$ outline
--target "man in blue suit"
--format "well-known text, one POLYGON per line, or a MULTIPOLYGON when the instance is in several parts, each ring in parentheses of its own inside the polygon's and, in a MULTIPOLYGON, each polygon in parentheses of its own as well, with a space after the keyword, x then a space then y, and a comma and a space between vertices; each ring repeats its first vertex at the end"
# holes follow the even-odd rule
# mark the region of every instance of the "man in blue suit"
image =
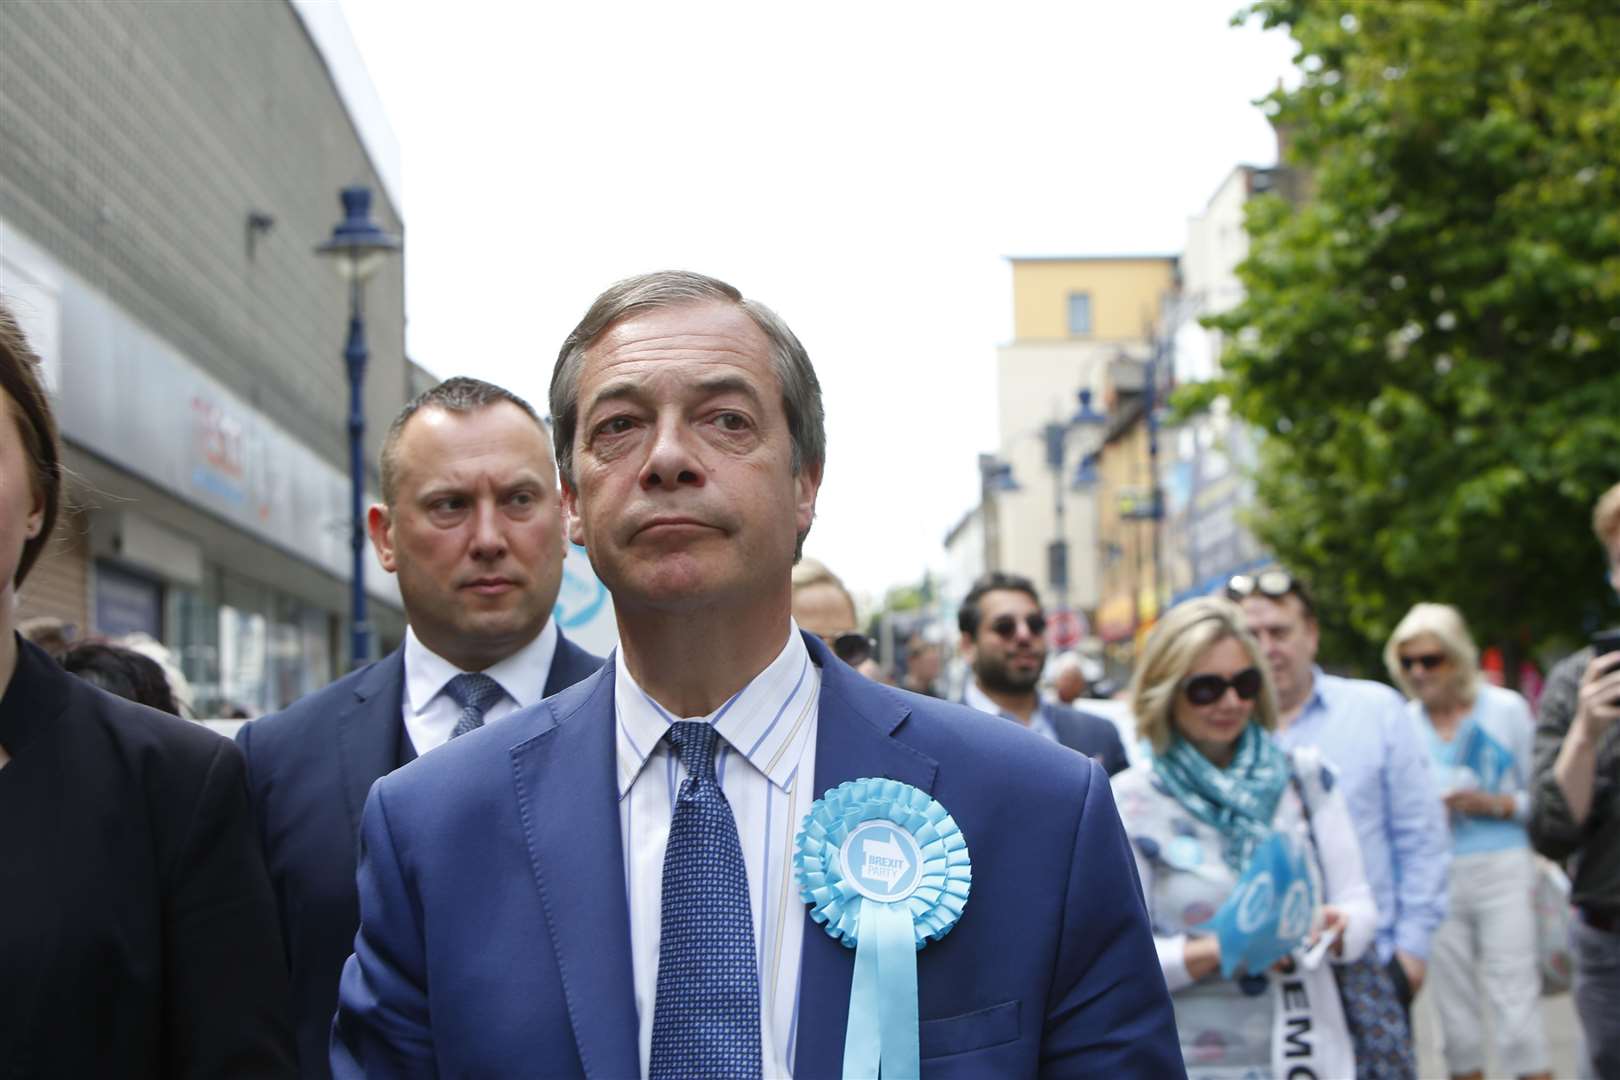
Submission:
POLYGON ((582 680, 602 663, 563 637, 549 618, 559 590, 564 550, 563 526, 553 464, 544 427, 528 403, 497 386, 457 377, 425 392, 406 406, 385 437, 380 464, 384 502, 370 509, 369 530, 381 563, 397 576, 409 626, 405 643, 390 655, 275 714, 242 727, 236 739, 246 758, 259 835, 277 899, 294 992, 301 1071, 304 1077, 327 1077, 330 1031, 341 967, 352 951, 360 917, 355 889, 357 837, 365 798, 374 780, 444 743, 460 728, 501 718, 582 680))
POLYGON ((964 689, 964 704, 1022 725, 1051 740, 1094 759, 1112 776, 1129 765, 1118 730, 1109 720, 1040 698, 1037 686, 1047 658, 1046 621, 1032 581, 1019 575, 993 571, 976 582, 958 608, 962 652, 973 672, 964 689))
POLYGON ((1172 1012, 1126 841, 1102 769, 1010 723, 865 680, 791 622, 789 573, 813 517, 825 453, 820 389, 803 347, 777 316, 720 281, 688 273, 660 273, 622 281, 602 294, 563 345, 550 390, 568 525, 613 596, 621 646, 598 674, 504 724, 476 732, 377 783, 365 807, 359 880, 362 927, 343 976, 331 1058, 335 1076, 839 1077, 855 957, 811 919, 792 872, 793 841, 815 796, 848 779, 889 776, 926 792, 953 814, 972 853, 972 894, 953 932, 916 954, 923 1076, 1183 1076, 1172 1012))

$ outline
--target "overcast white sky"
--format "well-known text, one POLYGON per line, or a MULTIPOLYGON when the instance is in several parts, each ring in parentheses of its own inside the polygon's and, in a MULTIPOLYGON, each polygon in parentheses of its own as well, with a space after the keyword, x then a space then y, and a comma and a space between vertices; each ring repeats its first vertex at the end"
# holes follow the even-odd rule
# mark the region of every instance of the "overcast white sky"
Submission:
POLYGON ((402 147, 409 355, 439 375, 471 374, 507 385, 542 408, 557 346, 599 290, 618 277, 659 268, 688 268, 719 276, 780 312, 806 344, 824 385, 830 449, 817 522, 805 549, 870 597, 943 564, 943 534, 977 500, 976 454, 995 449, 994 349, 1011 335, 1010 254, 1180 253, 1187 226, 1234 164, 1275 161, 1272 131, 1253 102, 1288 72, 1293 43, 1283 35, 1227 25, 1238 0, 1073 0, 1067 3, 550 3, 341 0, 343 11, 402 147))

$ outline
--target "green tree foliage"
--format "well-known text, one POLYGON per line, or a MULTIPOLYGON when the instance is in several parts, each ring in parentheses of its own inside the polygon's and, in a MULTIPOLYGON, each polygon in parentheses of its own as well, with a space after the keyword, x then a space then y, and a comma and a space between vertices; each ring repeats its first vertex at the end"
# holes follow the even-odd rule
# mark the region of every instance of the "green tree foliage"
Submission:
POLYGON ((1267 432, 1257 479, 1259 536, 1286 563, 1309 577, 1325 604, 1325 655, 1366 663, 1413 601, 1437 599, 1460 606, 1481 642, 1505 647, 1558 645, 1614 611, 1589 519, 1595 497, 1620 478, 1620 7, 1611 0, 1401 0, 1261 0, 1246 13, 1293 36, 1303 84, 1268 97, 1304 192, 1297 205, 1274 195, 1252 200, 1249 213, 1250 255, 1239 271, 1248 295, 1239 307, 1209 323, 1227 333, 1226 378, 1203 392, 1228 394, 1237 413, 1267 432))

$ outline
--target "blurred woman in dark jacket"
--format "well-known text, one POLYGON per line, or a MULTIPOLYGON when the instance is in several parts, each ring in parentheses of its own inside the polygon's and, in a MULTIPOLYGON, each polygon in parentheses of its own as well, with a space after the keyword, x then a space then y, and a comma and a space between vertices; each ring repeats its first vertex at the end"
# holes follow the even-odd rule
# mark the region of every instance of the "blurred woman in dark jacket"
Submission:
POLYGON ((35 359, 8 309, 0 305, 0 742, 0 1077, 292 1077, 294 1073, 286 972, 271 892, 251 831, 241 758, 233 743, 199 726, 113 696, 72 676, 14 632, 15 595, 51 534, 60 499, 61 469, 55 424, 35 359))

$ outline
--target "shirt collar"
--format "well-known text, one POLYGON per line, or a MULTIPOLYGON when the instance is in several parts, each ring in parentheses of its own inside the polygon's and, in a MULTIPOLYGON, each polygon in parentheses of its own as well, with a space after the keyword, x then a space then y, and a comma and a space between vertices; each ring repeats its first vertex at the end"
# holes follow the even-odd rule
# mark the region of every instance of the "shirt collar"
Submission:
POLYGON ((621 656, 615 666, 616 749, 619 797, 623 798, 663 738, 670 724, 679 719, 699 719, 714 725, 721 739, 784 792, 799 765, 800 754, 794 751, 807 738, 815 718, 813 708, 818 698, 819 678, 796 624, 790 621, 788 640, 775 660, 721 706, 706 716, 681 718, 662 707, 635 682, 621 656))
POLYGON ((971 678, 967 680, 964 692, 964 703, 969 706, 979 711, 1009 719, 1014 719, 982 691, 977 684, 976 679, 971 678))
MULTIPOLYGON (((540 633, 525 646, 482 672, 495 680, 520 709, 542 701, 559 636, 554 620, 548 619, 540 633)), ((452 663, 428 649, 419 639, 412 628, 408 627, 405 644, 405 687, 407 707, 416 715, 421 715, 452 679, 463 672, 452 663)))

